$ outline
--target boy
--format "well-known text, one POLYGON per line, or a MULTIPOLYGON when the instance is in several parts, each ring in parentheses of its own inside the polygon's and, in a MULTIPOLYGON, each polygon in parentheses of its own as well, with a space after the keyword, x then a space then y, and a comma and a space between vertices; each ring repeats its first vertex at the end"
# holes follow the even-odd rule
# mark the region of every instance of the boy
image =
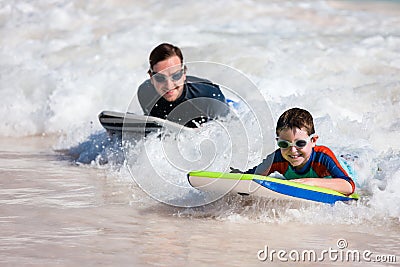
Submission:
POLYGON ((282 174, 286 179, 301 183, 330 189, 349 195, 353 193, 355 189, 355 184, 341 165, 333 153, 328 147, 315 145, 318 137, 315 133, 314 125, 312 116, 308 111, 298 108, 293 108, 286 111, 279 117, 276 128, 278 150, 269 155, 261 164, 245 172, 252 174, 268 175, 275 172, 282 174))

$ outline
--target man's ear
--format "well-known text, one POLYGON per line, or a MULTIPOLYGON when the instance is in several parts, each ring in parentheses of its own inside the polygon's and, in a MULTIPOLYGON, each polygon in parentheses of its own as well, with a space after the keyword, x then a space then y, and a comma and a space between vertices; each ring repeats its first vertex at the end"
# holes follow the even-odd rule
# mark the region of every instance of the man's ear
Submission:
POLYGON ((149 76, 150 79, 152 76, 152 71, 149 69, 147 72, 147 73, 149 76))
POLYGON ((154 81, 153 83, 152 75, 150 71, 148 71, 149 78, 152 85, 154 86, 154 81))

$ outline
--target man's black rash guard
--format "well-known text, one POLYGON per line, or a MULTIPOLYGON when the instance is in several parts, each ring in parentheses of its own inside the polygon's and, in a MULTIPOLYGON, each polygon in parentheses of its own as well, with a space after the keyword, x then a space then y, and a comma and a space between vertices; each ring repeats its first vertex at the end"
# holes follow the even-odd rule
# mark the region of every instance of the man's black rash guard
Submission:
POLYGON ((142 83, 138 89, 138 98, 144 114, 172 121, 195 129, 200 124, 212 119, 227 115, 229 108, 226 103, 225 98, 218 85, 214 84, 210 81, 192 76, 187 76, 182 94, 178 99, 172 102, 169 102, 159 95, 149 79, 142 83))

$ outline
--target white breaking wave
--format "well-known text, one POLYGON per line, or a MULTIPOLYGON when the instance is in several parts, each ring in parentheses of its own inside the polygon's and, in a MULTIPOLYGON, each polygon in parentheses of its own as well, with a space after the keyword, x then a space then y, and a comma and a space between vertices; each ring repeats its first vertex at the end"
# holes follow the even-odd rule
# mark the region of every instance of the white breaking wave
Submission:
POLYGON ((350 2, 318 1, 176 1, 165 3, 157 1, 105 1, 96 4, 88 2, 55 0, 21 1, 3 0, 0 5, 0 81, 1 117, 0 132, 2 136, 25 136, 43 134, 61 134, 64 140, 58 145, 62 148, 78 147, 78 158, 85 162, 95 161, 101 151, 89 146, 84 150, 78 143, 91 141, 107 148, 106 136, 97 119, 98 113, 103 110, 126 111, 131 99, 135 96, 137 86, 146 78, 148 53, 161 42, 171 42, 181 47, 187 62, 203 60, 225 64, 240 71, 253 81, 268 103, 275 119, 285 110, 295 106, 305 108, 314 115, 320 143, 330 146, 337 154, 349 154, 357 157, 355 162, 361 186, 371 197, 366 205, 375 211, 393 217, 400 217, 398 208, 400 187, 397 182, 400 166, 400 144, 397 140, 400 126, 400 6, 381 2, 382 8, 354 8, 350 2))

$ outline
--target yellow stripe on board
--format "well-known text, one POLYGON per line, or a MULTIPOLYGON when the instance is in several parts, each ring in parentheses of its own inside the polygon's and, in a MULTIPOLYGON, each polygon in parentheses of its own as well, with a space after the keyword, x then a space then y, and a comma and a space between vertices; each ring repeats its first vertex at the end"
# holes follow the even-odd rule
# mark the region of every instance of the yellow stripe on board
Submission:
POLYGON ((257 175, 252 174, 232 173, 215 172, 205 171, 193 171, 189 173, 189 176, 207 178, 218 178, 222 179, 243 180, 251 180, 255 179, 259 180, 263 180, 276 183, 290 186, 303 189, 324 193, 332 195, 350 198, 357 199, 359 198, 359 195, 355 193, 349 196, 343 194, 334 190, 298 183, 287 180, 284 180, 267 176, 257 175))

